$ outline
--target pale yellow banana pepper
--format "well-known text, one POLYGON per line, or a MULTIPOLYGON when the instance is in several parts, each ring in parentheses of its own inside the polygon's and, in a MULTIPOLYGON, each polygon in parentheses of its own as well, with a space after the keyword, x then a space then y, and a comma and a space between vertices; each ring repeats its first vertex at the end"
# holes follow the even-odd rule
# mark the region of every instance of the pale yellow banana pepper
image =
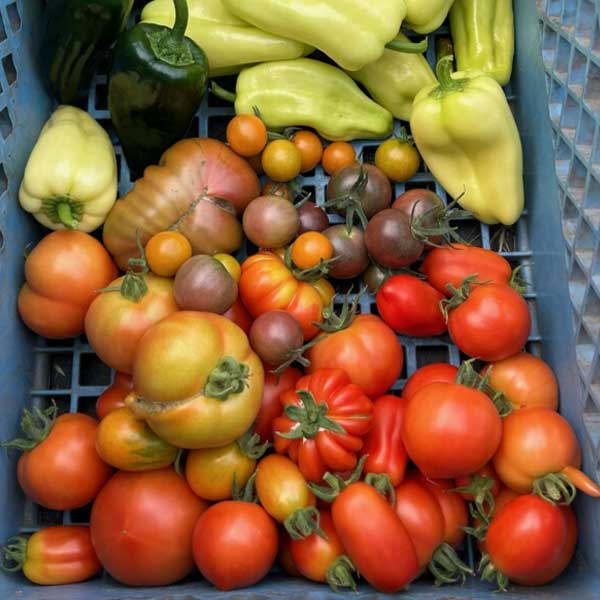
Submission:
POLYGON ((404 0, 406 7, 406 17, 403 25, 408 28, 420 34, 427 34, 432 32, 439 28, 447 17, 448 13, 455 0, 404 0))
POLYGON ((59 106, 45 124, 28 160, 19 192, 20 205, 42 224, 51 229, 76 229, 86 232, 91 232, 103 224, 117 197, 117 167, 115 154, 109 135, 95 120, 84 111, 70 106, 59 106))
POLYGON ((415 98, 410 124, 415 143, 423 159, 434 176, 449 194, 465 209, 473 213, 476 218, 485 223, 511 225, 520 217, 524 204, 522 148, 518 130, 502 88, 494 79, 479 71, 451 72, 452 56, 439 60, 437 71, 439 83, 422 89, 415 98))

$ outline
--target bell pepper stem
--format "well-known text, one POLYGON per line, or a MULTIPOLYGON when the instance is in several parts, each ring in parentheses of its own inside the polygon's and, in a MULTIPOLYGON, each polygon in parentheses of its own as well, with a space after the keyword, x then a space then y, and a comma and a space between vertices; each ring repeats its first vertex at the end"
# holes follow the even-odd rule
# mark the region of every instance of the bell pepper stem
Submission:
POLYGON ((187 2, 187 0, 174 0, 176 19, 172 31, 172 39, 179 44, 183 42, 188 23, 189 13, 187 2))
POLYGON ((147 34, 148 39, 151 48, 157 60, 164 62, 177 67, 184 67, 194 64, 194 58, 191 51, 189 43, 186 43, 185 36, 189 15, 188 11, 187 0, 173 0, 176 14, 173 30, 165 27, 147 34))
POLYGON ((70 204, 67 202, 60 202, 57 206, 57 214, 60 222, 70 229, 76 229, 78 226, 78 222, 74 217, 72 213, 70 204))
POLYGON ((446 55, 437 62, 436 69, 436 75, 440 85, 432 90, 431 95, 439 98, 451 93, 458 92, 463 90, 468 80, 464 79, 456 79, 452 77, 454 56, 452 55, 446 55))
POLYGON ((227 90, 215 82, 213 80, 211 83, 211 93, 225 101, 233 104, 236 100, 236 94, 227 90))
POLYGON ((425 38, 419 42, 413 42, 395 39, 387 43, 385 47, 391 50, 403 53, 416 54, 421 54, 427 51, 428 47, 428 40, 429 39, 425 38))
POLYGON ((58 196, 43 201, 42 206, 42 211, 52 222, 59 223, 70 229, 77 229, 83 215, 83 205, 82 203, 67 196, 58 196))

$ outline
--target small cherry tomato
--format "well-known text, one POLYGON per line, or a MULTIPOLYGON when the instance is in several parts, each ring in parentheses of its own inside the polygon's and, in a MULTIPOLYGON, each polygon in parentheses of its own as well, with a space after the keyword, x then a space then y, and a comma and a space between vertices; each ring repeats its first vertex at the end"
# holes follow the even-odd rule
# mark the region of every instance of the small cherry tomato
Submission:
POLYGON ((257 116, 248 114, 241 114, 233 118, 229 123, 227 127, 226 134, 227 141, 233 151, 241 156, 248 157, 252 157, 260 153, 266 145, 268 140, 268 136, 266 127, 262 120, 257 116))
POLYGON ((302 159, 301 172, 304 173, 313 170, 321 161, 323 154, 323 146, 319 136, 312 132, 307 130, 302 130, 294 134, 292 141, 300 151, 302 159))
POLYGON ((234 280, 236 283, 239 282, 241 275, 241 267, 238 261, 232 256, 228 254, 220 253, 213 256, 213 258, 219 261, 225 268, 229 274, 234 280))
POLYGON ((386 141, 380 145, 376 152, 375 159, 376 166, 382 170, 392 181, 401 182, 411 179, 418 171, 420 164, 420 157, 418 152, 412 143, 411 144, 406 137, 404 139, 400 138, 393 138, 386 141))
POLYGON ((333 246, 326 236, 317 232, 307 232, 300 235, 293 244, 291 248, 291 257, 295 265, 301 269, 307 269, 318 265, 321 260, 329 260, 333 255, 333 246))
POLYGON ((153 272, 159 276, 168 277, 174 276, 183 263, 187 261, 192 255, 192 246, 186 237, 179 232, 171 231, 163 231, 153 236, 148 242, 145 249, 148 265, 153 272))
POLYGON ((279 196, 290 202, 294 201, 294 194, 290 186, 285 183, 277 182, 273 181, 269 181, 263 186, 261 194, 263 196, 279 196))
POLYGON ((322 161, 323 169, 330 175, 347 166, 351 165, 356 159, 356 153, 353 146, 347 142, 334 142, 326 147, 323 153, 322 161))
POLYGON ((262 166, 266 175, 276 182, 286 182, 290 181, 298 176, 300 172, 302 164, 302 157, 300 152, 296 146, 289 140, 278 139, 271 142, 267 145, 262 155, 262 166))
POLYGON ((102 420, 111 412, 117 409, 125 406, 125 398, 130 393, 133 388, 132 379, 130 375, 120 372, 116 372, 113 384, 104 390, 98 399, 96 405, 96 412, 98 419, 102 420))

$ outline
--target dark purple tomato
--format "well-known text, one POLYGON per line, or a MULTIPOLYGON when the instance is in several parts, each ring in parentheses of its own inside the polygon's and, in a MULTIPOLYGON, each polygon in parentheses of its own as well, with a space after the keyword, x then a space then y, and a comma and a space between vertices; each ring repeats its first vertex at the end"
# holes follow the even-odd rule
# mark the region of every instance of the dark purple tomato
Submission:
POLYGON ((300 220, 300 225, 299 234, 301 234, 309 231, 322 232, 329 226, 329 221, 326 212, 312 201, 307 201, 297 209, 300 220))
POLYGON ((249 334, 250 345, 266 364, 273 366, 278 366, 288 360, 293 352, 301 347, 305 341, 302 328, 296 319, 286 311, 280 310, 273 310, 260 315, 252 324, 249 334))
MULTIPOLYGON (((405 213, 408 217, 413 219, 413 226, 417 223, 423 228, 428 229, 437 227, 439 223, 439 217, 443 212, 445 207, 439 196, 430 190, 422 188, 410 190, 400 195, 392 205, 392 208, 398 209, 405 213)), ((428 238, 430 243, 434 245, 442 244, 443 236, 430 236, 428 238)))
POLYGON ((393 269, 398 269, 409 265, 416 261, 422 254, 424 247, 423 243, 414 238, 411 229, 409 218, 403 211, 391 208, 378 213, 369 223, 365 232, 365 243, 370 256, 381 265, 393 269))
POLYGON ((334 251, 333 256, 336 260, 331 263, 331 267, 329 273, 330 276, 337 279, 351 279, 361 274, 369 265, 369 259, 365 242, 365 236, 362 230, 353 226, 349 234, 345 224, 339 224, 330 227, 323 232, 332 244, 334 251))
POLYGON ((299 233, 300 221, 296 208, 288 201, 281 196, 262 196, 252 200, 245 210, 243 217, 243 229, 250 241, 260 248, 275 249, 286 245, 299 233))

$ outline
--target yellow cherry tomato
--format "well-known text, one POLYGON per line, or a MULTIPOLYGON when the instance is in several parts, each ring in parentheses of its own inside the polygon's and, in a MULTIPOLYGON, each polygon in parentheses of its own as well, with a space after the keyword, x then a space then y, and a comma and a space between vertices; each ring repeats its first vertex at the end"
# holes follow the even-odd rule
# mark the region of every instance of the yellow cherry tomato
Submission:
POLYGON ((327 260, 332 258, 334 250, 332 244, 326 236, 321 233, 310 231, 300 235, 293 244, 291 248, 291 257, 295 265, 301 269, 308 269, 318 265, 321 260, 327 260))
POLYGON ((192 255, 192 246, 186 237, 181 233, 174 231, 165 231, 155 234, 148 242, 145 248, 146 258, 149 268, 157 275, 165 277, 171 277, 175 275, 178 270, 192 255))
POLYGON ((287 182, 292 180, 297 177, 300 173, 302 165, 302 156, 300 151, 293 142, 283 139, 278 139, 269 143, 264 150, 262 154, 262 166, 266 175, 275 182, 287 182))
POLYGON ((408 138, 393 138, 386 141, 376 150, 375 161, 376 166, 384 172, 389 179, 396 182, 402 182, 411 179, 418 171, 420 164, 420 157, 418 152, 414 145, 408 141, 408 138))
POLYGON ((239 282, 241 275, 241 267, 238 261, 232 256, 228 254, 220 253, 215 255, 214 254, 214 258, 220 262, 225 268, 231 277, 237 282, 239 282))

